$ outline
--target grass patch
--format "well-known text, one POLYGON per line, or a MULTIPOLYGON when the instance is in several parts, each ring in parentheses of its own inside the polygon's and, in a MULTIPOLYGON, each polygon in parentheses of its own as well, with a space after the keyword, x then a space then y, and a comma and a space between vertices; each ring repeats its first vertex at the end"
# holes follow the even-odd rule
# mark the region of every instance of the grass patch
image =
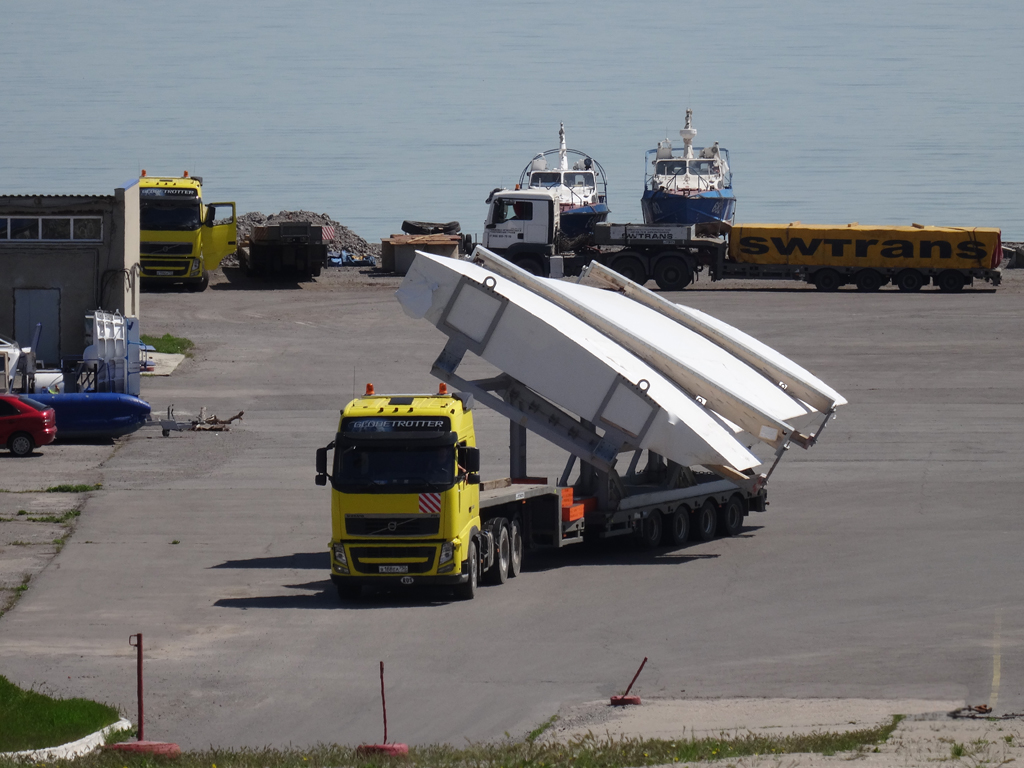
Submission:
POLYGON ((95 484, 62 484, 46 488, 44 492, 51 493, 76 493, 87 492, 102 489, 102 483, 95 484))
MULTIPOLYGON (((443 768, 620 768, 735 758, 754 755, 783 755, 788 753, 811 752, 829 755, 839 752, 864 749, 885 742, 903 718, 898 716, 885 726, 846 733, 821 733, 787 737, 751 735, 729 738, 684 739, 672 741, 657 739, 618 739, 588 735, 563 744, 538 739, 554 723, 553 719, 542 724, 524 739, 462 746, 438 745, 410 748, 409 760, 359 756, 353 747, 320 744, 306 749, 270 749, 208 750, 184 753, 175 763, 175 768, 318 768, 325 766, 350 766, 362 768, 409 765, 443 768)), ((152 759, 124 754, 95 753, 75 761, 75 768, 152 768, 152 759)))
POLYGON ((58 515, 46 515, 35 517, 26 517, 25 520, 32 522, 52 523, 61 524, 66 524, 71 520, 81 515, 80 509, 69 509, 58 515))
POLYGON ((17 751, 55 746, 79 739, 117 721, 119 717, 117 710, 111 706, 84 699, 55 699, 34 691, 24 691, 0 675, 0 751, 17 751))
POLYGON ((141 335, 141 342, 155 348, 156 352, 164 354, 183 354, 187 356, 191 356, 191 351, 195 346, 193 342, 186 338, 172 336, 171 334, 165 334, 161 337, 146 335, 141 335))

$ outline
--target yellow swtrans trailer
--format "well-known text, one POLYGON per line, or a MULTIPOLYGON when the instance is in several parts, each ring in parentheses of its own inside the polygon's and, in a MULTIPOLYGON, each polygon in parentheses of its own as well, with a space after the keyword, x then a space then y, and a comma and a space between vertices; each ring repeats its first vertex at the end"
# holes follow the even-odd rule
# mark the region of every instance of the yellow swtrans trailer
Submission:
POLYGON ((931 283, 943 291, 956 292, 977 279, 999 285, 1001 274, 997 269, 1002 258, 1000 229, 921 226, 898 226, 876 227, 853 224, 847 226, 805 225, 798 222, 791 224, 738 224, 729 232, 728 258, 710 266, 714 279, 745 277, 806 280, 822 290, 833 291, 846 284, 853 284, 862 291, 874 291, 891 282, 903 291, 916 291, 931 283))
POLYGON ((236 251, 236 211, 234 202, 204 203, 202 199, 202 178, 184 173, 182 177, 163 177, 149 176, 143 170, 140 180, 141 277, 144 283, 179 283, 194 291, 204 291, 209 282, 209 271, 217 268, 223 259, 236 251))

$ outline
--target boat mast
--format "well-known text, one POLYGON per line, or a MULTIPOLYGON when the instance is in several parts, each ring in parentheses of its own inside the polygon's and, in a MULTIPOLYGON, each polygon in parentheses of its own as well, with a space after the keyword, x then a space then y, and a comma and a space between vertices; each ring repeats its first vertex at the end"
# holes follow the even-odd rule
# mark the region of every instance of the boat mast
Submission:
POLYGON ((567 151, 565 139, 564 123, 560 123, 559 138, 560 136, 559 161, 559 170, 568 170, 567 157, 567 151))
POLYGON ((684 129, 679 130, 684 142, 684 158, 689 159, 693 159, 693 153, 692 144, 697 132, 692 126, 692 109, 686 109, 686 120, 684 129))

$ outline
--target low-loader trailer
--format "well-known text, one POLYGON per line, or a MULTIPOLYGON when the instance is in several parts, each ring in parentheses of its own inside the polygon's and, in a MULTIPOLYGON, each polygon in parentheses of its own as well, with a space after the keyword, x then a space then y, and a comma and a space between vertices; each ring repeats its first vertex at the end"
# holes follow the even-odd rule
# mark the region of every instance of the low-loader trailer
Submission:
POLYGON ((766 511, 768 477, 791 444, 811 448, 844 398, 804 369, 743 333, 700 312, 675 305, 599 265, 588 266, 578 285, 535 277, 493 253, 477 247, 470 262, 419 253, 396 296, 408 315, 428 320, 450 338, 430 371, 442 383, 437 394, 376 394, 372 385, 342 410, 334 440, 316 453, 316 483, 331 486, 331 578, 343 600, 358 597, 364 586, 449 585, 461 599, 473 598, 480 578, 498 584, 519 574, 525 552, 580 543, 586 537, 637 536, 649 547, 738 534, 749 511, 766 511), (480 403, 509 419, 509 477, 482 483, 473 412, 480 403), (554 484, 528 475, 526 446, 529 430, 570 454, 561 475, 554 484), (457 372, 467 351, 503 371, 491 379, 467 380, 457 372), (748 444, 766 447, 767 456, 755 456, 748 444))
POLYGON ((978 280, 1000 285, 1002 253, 1000 230, 992 228, 937 227, 913 225, 908 227, 835 226, 791 224, 738 224, 724 237, 697 237, 693 227, 671 224, 597 224, 594 233, 570 240, 560 234, 558 205, 546 190, 495 190, 488 198, 489 207, 482 245, 533 274, 547 276, 578 275, 589 262, 599 262, 639 285, 653 279, 661 290, 682 290, 705 271, 712 281, 731 279, 794 280, 812 283, 822 291, 834 291, 849 283, 864 291, 874 291, 891 282, 903 291, 915 292, 930 283, 945 292, 956 292, 978 280))

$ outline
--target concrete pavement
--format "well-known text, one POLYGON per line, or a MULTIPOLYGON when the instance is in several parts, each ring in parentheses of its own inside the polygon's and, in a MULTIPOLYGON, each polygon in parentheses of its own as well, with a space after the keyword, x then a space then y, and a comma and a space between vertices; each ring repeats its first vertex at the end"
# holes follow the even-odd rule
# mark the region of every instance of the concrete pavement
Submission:
MULTIPOLYGON (((147 735, 189 747, 372 741, 380 737, 378 659, 387 664, 390 736, 412 744, 523 734, 565 705, 601 699, 624 688, 643 655, 651 658, 634 690, 644 697, 728 697, 914 699, 994 703, 997 712, 1024 711, 1020 551, 1024 541, 1016 479, 1024 451, 1024 339, 1018 330, 1023 295, 1009 272, 1004 289, 958 295, 754 290, 689 291, 677 298, 748 331, 813 371, 851 400, 812 452, 793 448, 770 482, 768 513, 751 516, 741 537, 651 553, 626 545, 571 549, 529 559, 523 576, 459 604, 442 592, 374 596, 351 608, 338 603, 328 580, 329 494, 313 484, 313 450, 332 439, 339 408, 369 380, 381 391, 433 391, 430 365, 444 344, 435 328, 407 319, 392 296, 395 279, 261 291, 239 279, 218 281, 205 294, 145 294, 144 331, 188 336, 198 351, 168 378, 145 379, 143 394, 158 414, 173 402, 180 419, 203 406, 224 418, 244 409, 246 419, 227 433, 136 434, 92 464, 103 489, 90 495, 73 538, 0 624, 0 672, 19 684, 106 700, 134 713, 134 657, 127 635, 143 631, 147 648, 147 735)), ((507 474, 507 427, 499 416, 478 412, 484 478, 507 474)), ((565 459, 557 450, 531 437, 531 473, 554 475, 565 459)), ((18 487, 21 463, 3 460, 1 487, 18 487)), ((63 453, 45 454, 55 478, 63 473, 63 453)), ((93 477, 75 464, 69 474, 93 477)))

